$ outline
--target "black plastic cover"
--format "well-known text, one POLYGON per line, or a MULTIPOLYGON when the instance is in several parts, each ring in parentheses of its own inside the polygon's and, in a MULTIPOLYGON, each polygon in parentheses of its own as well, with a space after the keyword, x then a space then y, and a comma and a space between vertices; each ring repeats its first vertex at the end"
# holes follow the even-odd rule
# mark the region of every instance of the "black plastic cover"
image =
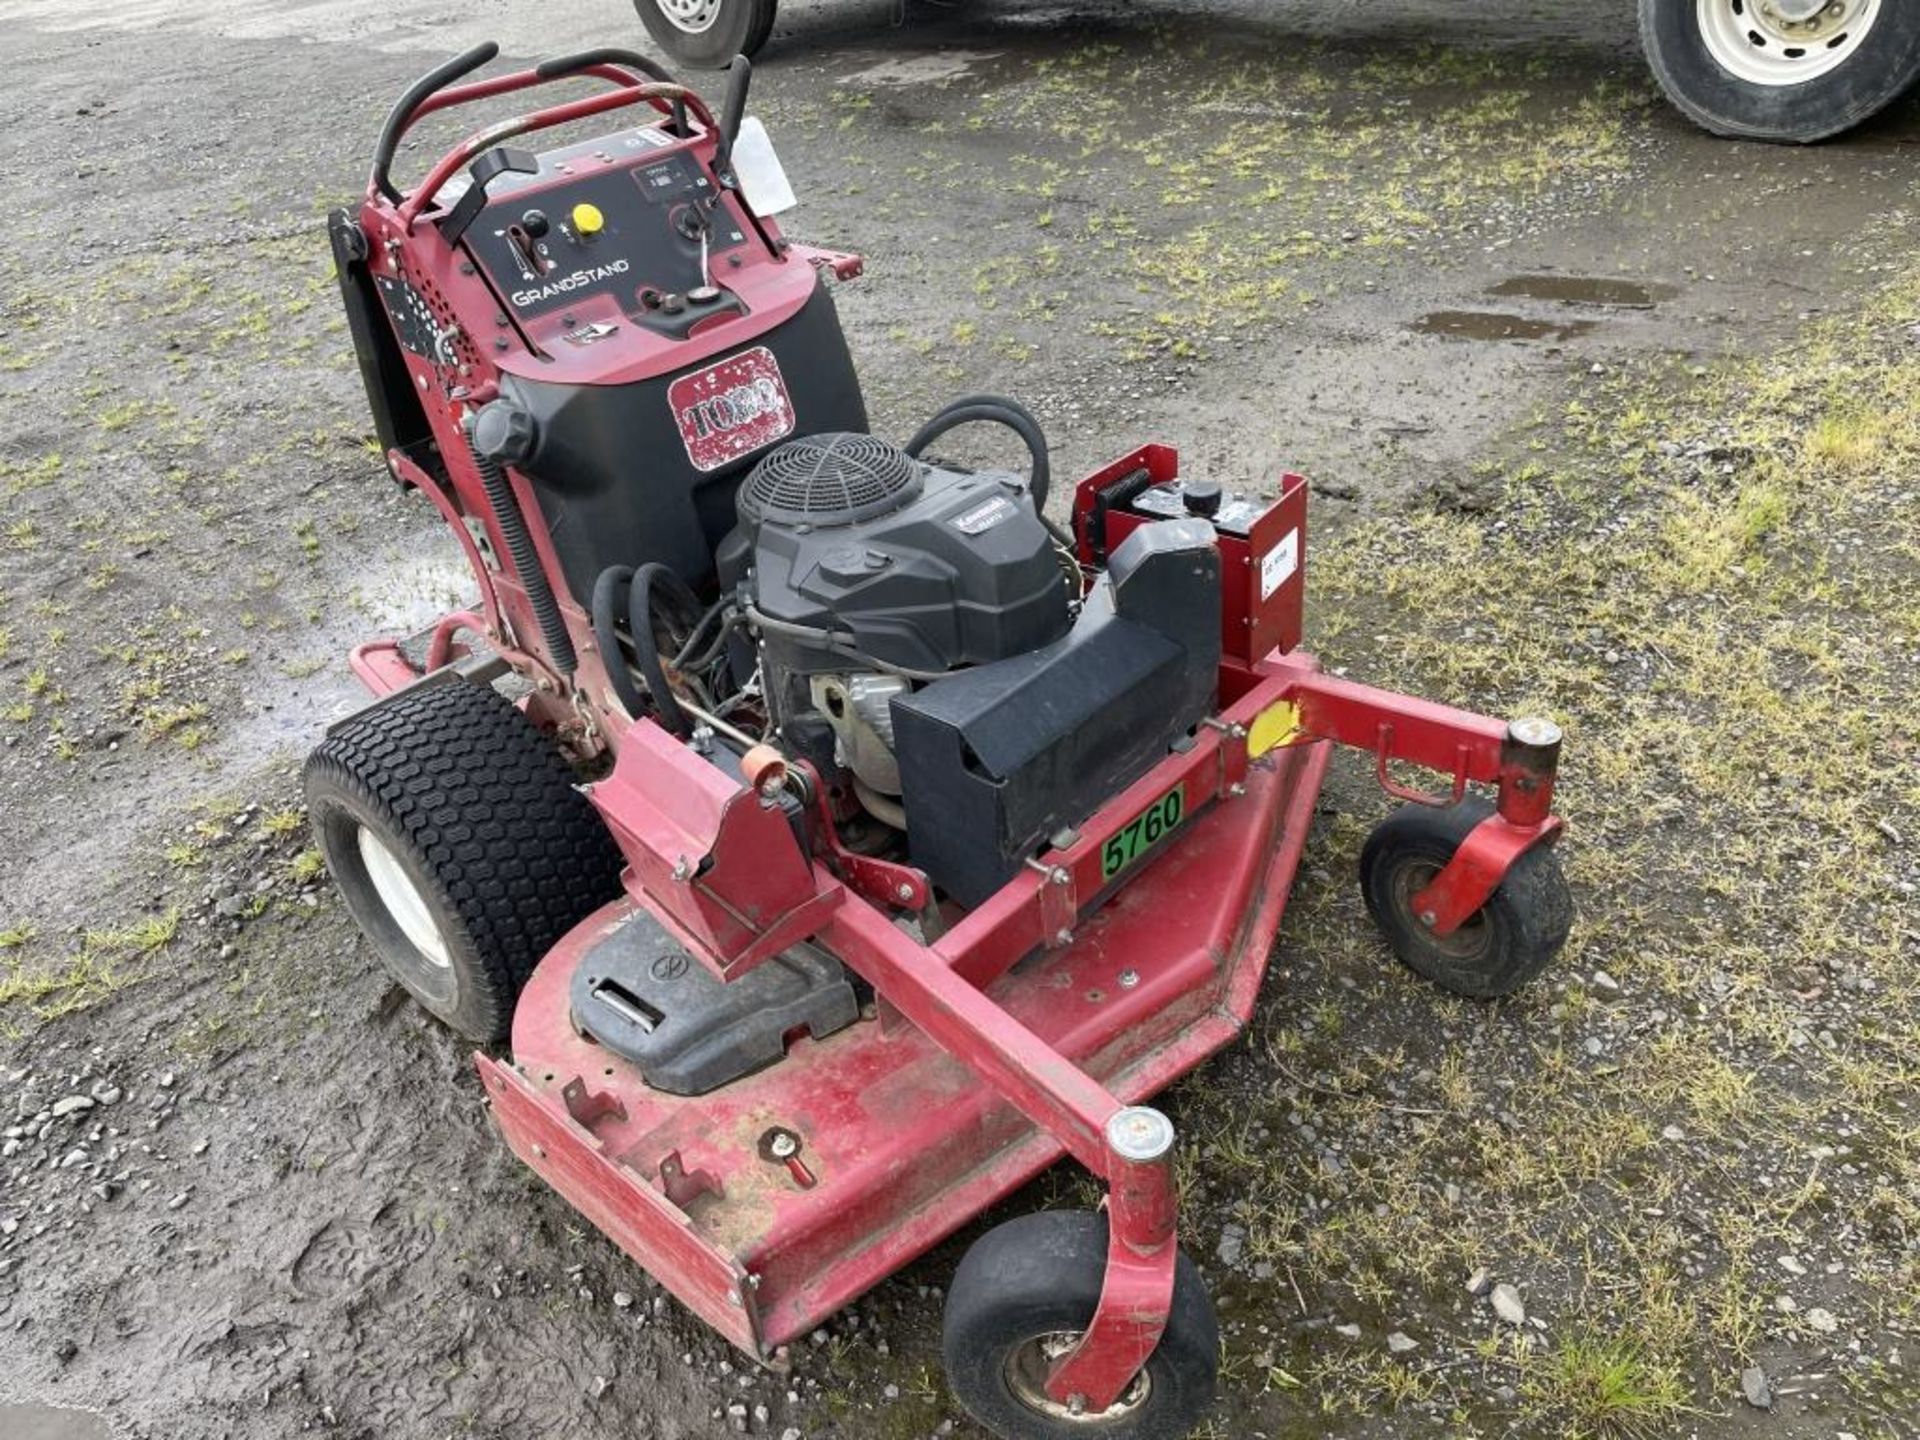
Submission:
POLYGON ((648 1085, 675 1095, 703 1095, 783 1058, 787 1036, 803 1029, 819 1040, 853 1023, 859 1017, 859 1003, 840 963, 811 945, 801 945, 727 983, 719 979, 672 940, 651 914, 637 909, 581 959, 570 984, 570 1001, 575 1028, 637 1066, 648 1085))
POLYGON ((891 702, 912 861, 940 888, 965 906, 977 905, 995 893, 1060 828, 1078 823, 1153 766, 1215 706, 1219 658, 1220 556, 1205 522, 1175 521, 1141 526, 1116 550, 1109 576, 1089 595, 1079 621, 1065 638, 1032 653, 955 673, 891 702))
MULTIPOLYGON (((854 522, 790 523, 769 518, 755 524, 742 517, 753 540, 754 595, 759 609, 778 620, 852 635, 856 649, 887 664, 938 673, 1020 655, 1060 639, 1071 625, 1069 595, 1053 542, 1035 512, 1025 479, 1011 474, 954 472, 906 461, 920 472, 917 493, 899 492, 886 500, 896 508, 854 522)), ((846 669, 847 660, 824 649, 816 658, 783 645, 777 655, 786 670, 846 669)))
MULTIPOLYGON (((666 393, 679 371, 625 385, 565 385, 507 377, 502 391, 535 417, 540 441, 533 455, 516 466, 531 479, 573 599, 585 607, 601 569, 618 564, 664 563, 697 588, 713 575, 713 551, 736 525, 734 495, 740 479, 763 451, 751 451, 710 474, 693 470, 666 393)), ((796 418, 795 434, 867 428, 863 398, 831 297, 823 285, 796 315, 741 346, 770 348, 779 362, 796 418)), ((709 357, 690 369, 710 367, 719 357, 709 357)))

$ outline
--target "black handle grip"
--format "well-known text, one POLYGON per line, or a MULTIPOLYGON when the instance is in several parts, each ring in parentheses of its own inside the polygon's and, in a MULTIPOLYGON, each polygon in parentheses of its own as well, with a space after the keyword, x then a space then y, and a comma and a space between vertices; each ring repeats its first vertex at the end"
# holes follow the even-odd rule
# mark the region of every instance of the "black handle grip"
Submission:
POLYGON ((538 63, 534 72, 543 80, 550 80, 601 64, 615 64, 635 69, 658 81, 675 84, 681 83, 657 62, 637 52, 619 48, 601 48, 567 56, 549 58, 538 63))
POLYGON ((729 64, 727 86, 719 121, 722 156, 729 156, 745 114, 752 69, 751 63, 744 54, 737 54, 729 64))
POLYGON ((396 202, 401 198, 390 178, 390 167, 400 139, 415 109, 431 95, 494 59, 499 53, 498 43, 489 40, 447 61, 414 82, 402 96, 387 117, 376 147, 372 169, 372 182, 379 193, 396 202))

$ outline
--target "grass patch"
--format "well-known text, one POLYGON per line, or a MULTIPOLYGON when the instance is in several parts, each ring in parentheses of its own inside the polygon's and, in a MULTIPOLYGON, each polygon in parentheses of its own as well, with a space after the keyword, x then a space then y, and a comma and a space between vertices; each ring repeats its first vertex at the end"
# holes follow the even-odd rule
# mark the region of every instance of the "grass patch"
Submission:
MULTIPOLYGON (((32 963, 23 955, 0 954, 0 1010, 16 1005, 27 1007, 39 1019, 49 1019, 90 1007, 139 978, 141 962, 164 950, 177 935, 181 912, 172 908, 160 915, 147 917, 122 928, 86 931, 75 951, 56 960, 32 963)), ((16 947, 0 946, 0 951, 19 950, 25 943, 16 947)), ((7 933, 31 936, 31 929, 7 933)))
MULTIPOLYGON (((1682 1409, 1733 1406, 1740 1367, 1785 1345, 1845 1373, 1864 1398, 1847 1419, 1915 1411, 1920 1390, 1883 1356, 1916 1311, 1910 1236, 1920 1228, 1920 1137, 1911 1108, 1920 1066, 1920 867, 1920 729, 1911 706, 1920 659, 1920 387, 1920 268, 1851 319, 1813 330, 1789 352, 1702 378, 1623 377, 1520 440, 1531 453, 1488 515, 1435 510, 1362 519, 1318 545, 1310 562, 1315 648, 1364 679, 1496 714, 1546 713, 1568 729, 1559 799, 1571 826, 1562 853, 1581 911, 1568 951, 1543 983, 1490 1015, 1416 989, 1391 969, 1349 886, 1304 884, 1287 914, 1288 949, 1310 958, 1308 986, 1257 1016, 1248 1085, 1188 1084, 1182 1121, 1205 1157, 1180 1172, 1184 1187, 1225 1204, 1276 1278, 1255 1292, 1262 1315, 1321 1305, 1349 1318, 1403 1317, 1486 1264, 1554 1305, 1542 1349, 1485 1340, 1472 1378, 1434 1375, 1426 1399, 1482 1421, 1492 1383, 1506 1382, 1532 1433, 1601 1437, 1675 1434, 1682 1409), (1834 1293, 1778 1269, 1780 1254, 1845 1266, 1834 1293), (1294 1142, 1295 1125, 1342 1142, 1335 1166, 1294 1142), (1812 1304, 1839 1315, 1838 1339, 1805 1322, 1812 1304), (1625 988, 1603 999, 1581 981, 1600 968, 1625 988)), ((1408 1399, 1339 1347, 1315 1344, 1280 1365, 1310 1409, 1373 1413, 1408 1399)), ((1327 821, 1312 862, 1347 874, 1375 812, 1362 808, 1327 821)))
POLYGON ((1522 1393, 1547 1412, 1564 1417, 1568 1440, 1596 1437, 1648 1437, 1669 1434, 1678 1418, 1688 1409, 1688 1389, 1672 1368, 1652 1363, 1633 1341, 1605 1337, 1581 1336, 1563 1342, 1530 1369, 1522 1393))

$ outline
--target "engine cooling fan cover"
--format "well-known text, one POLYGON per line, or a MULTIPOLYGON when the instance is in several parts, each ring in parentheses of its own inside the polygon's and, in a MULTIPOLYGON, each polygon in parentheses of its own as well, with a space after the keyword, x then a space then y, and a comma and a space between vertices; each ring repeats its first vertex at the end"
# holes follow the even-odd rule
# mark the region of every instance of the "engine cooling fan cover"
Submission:
POLYGON ((871 435, 846 432, 824 432, 785 443, 762 458, 744 481, 736 502, 741 517, 753 522, 826 527, 850 525, 889 513, 909 503, 923 489, 921 466, 897 447, 871 435))

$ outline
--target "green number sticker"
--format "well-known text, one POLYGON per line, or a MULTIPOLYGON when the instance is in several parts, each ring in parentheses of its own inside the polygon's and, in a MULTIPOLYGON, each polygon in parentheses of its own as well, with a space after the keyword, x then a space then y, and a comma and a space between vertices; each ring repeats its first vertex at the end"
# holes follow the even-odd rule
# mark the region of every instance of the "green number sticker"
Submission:
POLYGON ((1184 794, 1182 788, 1175 788, 1138 814, 1105 844, 1102 851, 1103 879, 1110 879, 1140 859, 1179 824, 1184 815, 1184 794))

